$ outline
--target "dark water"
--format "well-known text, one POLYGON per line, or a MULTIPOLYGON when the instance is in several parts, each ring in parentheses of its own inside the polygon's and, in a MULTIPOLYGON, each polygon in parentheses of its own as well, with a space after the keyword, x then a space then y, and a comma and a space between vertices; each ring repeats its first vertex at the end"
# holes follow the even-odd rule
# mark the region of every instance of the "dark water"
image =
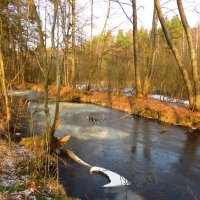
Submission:
MULTIPOLYGON (((63 154, 63 158, 69 163, 70 167, 60 166, 61 181, 68 190, 69 195, 83 199, 166 199, 194 199, 194 195, 200 199, 200 136, 197 132, 188 133, 186 129, 159 123, 156 121, 136 117, 131 120, 131 116, 124 117, 127 113, 112 110, 93 105, 81 104, 61 103, 61 112, 60 110, 61 123, 56 135, 61 137, 69 133, 73 136, 67 146, 71 149, 82 159, 94 166, 100 166, 118 173, 132 182, 132 185, 127 188, 120 187, 103 189, 101 186, 109 181, 100 175, 91 175, 86 168, 77 164, 70 160, 63 154), (87 116, 94 117, 99 120, 99 124, 95 124, 87 119, 87 116), (161 133, 163 129, 168 131, 161 133)), ((37 125, 42 125, 41 120, 43 113, 39 111, 36 118, 39 119, 37 125)), ((54 105, 50 105, 52 113, 54 105)))
MULTIPOLYGON (((127 187, 104 188, 100 187, 109 181, 101 175, 90 174, 87 169, 71 160, 62 152, 62 157, 69 165, 67 167, 60 163, 60 179, 67 190, 69 195, 73 197, 78 197, 84 200, 119 200, 128 199, 132 200, 136 199, 139 200, 143 199, 148 200, 181 200, 200 199, 200 133, 176 126, 172 126, 152 120, 136 117, 132 118, 125 113, 93 105, 83 104, 60 103, 60 113, 61 123, 56 134, 59 138, 69 133, 72 137, 66 147, 71 149, 82 159, 93 166, 99 166, 113 171, 127 178, 132 184, 127 187), (99 124, 95 124, 87 119, 87 116, 93 117, 99 120, 99 124)), ((34 126, 35 133, 40 132, 44 124, 44 113, 41 111, 42 105, 33 103, 30 106, 35 123, 34 126)), ((50 108, 52 115, 54 110, 54 104, 50 104, 50 108)))

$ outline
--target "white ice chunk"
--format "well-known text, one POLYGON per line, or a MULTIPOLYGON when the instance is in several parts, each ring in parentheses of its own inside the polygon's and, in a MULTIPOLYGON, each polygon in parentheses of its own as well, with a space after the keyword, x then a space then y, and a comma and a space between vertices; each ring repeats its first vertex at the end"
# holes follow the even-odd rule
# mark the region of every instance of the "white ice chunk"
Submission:
POLYGON ((91 173, 95 172, 100 173, 102 173, 109 178, 110 181, 111 182, 105 185, 102 186, 105 187, 114 187, 128 185, 132 184, 127 180, 127 179, 120 175, 116 173, 100 167, 95 166, 91 167, 90 172, 91 173))

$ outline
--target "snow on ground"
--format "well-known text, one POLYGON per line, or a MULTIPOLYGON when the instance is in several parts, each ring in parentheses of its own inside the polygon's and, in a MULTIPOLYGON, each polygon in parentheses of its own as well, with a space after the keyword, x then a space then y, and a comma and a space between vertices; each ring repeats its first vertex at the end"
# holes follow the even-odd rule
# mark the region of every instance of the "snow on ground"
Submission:
POLYGON ((0 140, 0 161, 1 165, 0 172, 0 189, 1 187, 0 195, 0 199, 7 199, 8 197, 12 200, 23 199, 27 197, 29 197, 29 199, 35 199, 34 195, 33 194, 34 190, 31 188, 19 192, 15 191, 9 193, 8 190, 15 187, 16 186, 20 187, 21 186, 28 183, 29 180, 30 182, 30 178, 28 175, 24 175, 18 176, 16 172, 16 165, 26 157, 28 157, 27 158, 31 156, 28 152, 23 146, 17 145, 13 143, 12 144, 11 148, 9 149, 8 145, 4 141, 0 140))
POLYGON ((189 101, 187 100, 183 100, 174 98, 170 98, 170 97, 158 94, 153 94, 155 95, 148 95, 149 98, 157 99, 162 101, 166 101, 174 103, 182 103, 188 105, 189 105, 189 101))
POLYGON ((29 95, 27 94, 31 91, 29 90, 10 90, 9 92, 8 90, 8 95, 11 96, 24 96, 29 95))
MULTIPOLYGON (((0 200, 20 200, 24 199, 31 200, 37 200, 36 195, 36 191, 38 192, 35 181, 31 179, 30 175, 28 173, 28 164, 27 167, 27 172, 24 172, 22 168, 18 167, 17 166, 29 160, 34 156, 30 151, 26 150, 24 146, 18 144, 12 143, 11 144, 11 148, 9 149, 8 145, 5 141, 1 140, 0 141, 0 200)), ((49 200, 53 200, 47 192, 51 190, 50 187, 52 185, 46 185, 46 188, 43 188, 40 192, 40 193, 44 198, 49 200)))

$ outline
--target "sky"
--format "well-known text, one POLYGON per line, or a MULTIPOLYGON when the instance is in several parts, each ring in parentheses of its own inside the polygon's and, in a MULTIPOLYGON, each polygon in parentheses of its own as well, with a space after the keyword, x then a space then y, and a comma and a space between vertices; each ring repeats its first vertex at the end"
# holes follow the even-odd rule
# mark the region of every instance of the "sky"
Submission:
MULTIPOLYGON (((127 31, 132 29, 132 25, 123 12, 118 3, 114 2, 111 2, 111 8, 110 17, 108 23, 107 30, 111 30, 115 35, 119 29, 127 31)), ((151 29, 152 20, 153 6, 153 0, 137 0, 138 16, 138 27, 144 27, 149 30, 151 29)), ((101 33, 103 25, 105 22, 106 15, 108 7, 108 0, 94 0, 94 35, 101 33)), ((200 24, 200 0, 183 0, 183 5, 185 9, 186 15, 190 26, 193 27, 198 24, 200 24)), ((170 18, 173 16, 178 14, 177 9, 176 0, 161 0, 162 9, 166 16, 170 18)), ((77 5, 79 8, 78 12, 83 21, 84 19, 90 20, 90 0, 77 0, 77 5)), ((132 14, 132 10, 130 6, 123 4, 123 7, 127 14, 130 18, 132 14)), ((90 33, 89 21, 87 21, 88 26, 86 26, 84 30, 85 30, 86 34, 90 33)), ((132 0, 119 0, 120 2, 130 4, 132 0)))

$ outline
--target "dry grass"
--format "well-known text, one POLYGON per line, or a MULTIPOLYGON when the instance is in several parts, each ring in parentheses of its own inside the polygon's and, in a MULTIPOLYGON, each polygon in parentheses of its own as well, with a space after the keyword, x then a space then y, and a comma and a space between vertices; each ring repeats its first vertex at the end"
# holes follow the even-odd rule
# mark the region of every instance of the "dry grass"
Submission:
POLYGON ((26 192, 32 190, 34 191, 32 195, 38 199, 42 199, 50 197, 51 199, 55 199, 72 200, 72 198, 67 198, 64 187, 58 182, 58 175, 57 158, 52 156, 47 155, 45 151, 45 143, 42 137, 38 136, 37 137, 22 139, 21 145, 12 143, 10 151, 6 142, 0 140, 0 161, 1 165, 0 172, 0 199, 18 199, 17 196, 27 199, 25 197, 26 192), (46 165, 47 159, 51 165, 46 165), (53 165, 53 172, 50 170, 53 165), (13 181, 11 185, 9 181, 13 181))

